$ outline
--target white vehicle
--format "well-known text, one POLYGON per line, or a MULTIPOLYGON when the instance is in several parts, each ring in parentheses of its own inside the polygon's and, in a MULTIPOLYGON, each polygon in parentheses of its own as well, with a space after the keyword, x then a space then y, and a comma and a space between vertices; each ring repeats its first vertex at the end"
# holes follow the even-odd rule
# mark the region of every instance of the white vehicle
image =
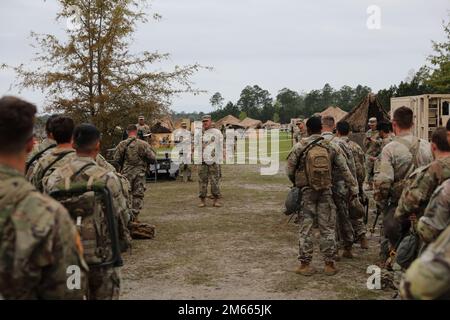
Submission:
POLYGON ((401 97, 391 98, 391 117, 395 110, 402 106, 405 106, 413 110, 414 114, 414 125, 413 132, 415 136, 424 139, 429 140, 433 131, 438 127, 445 126, 450 117, 450 111, 449 107, 450 101, 450 94, 424 94, 424 95, 401 97))

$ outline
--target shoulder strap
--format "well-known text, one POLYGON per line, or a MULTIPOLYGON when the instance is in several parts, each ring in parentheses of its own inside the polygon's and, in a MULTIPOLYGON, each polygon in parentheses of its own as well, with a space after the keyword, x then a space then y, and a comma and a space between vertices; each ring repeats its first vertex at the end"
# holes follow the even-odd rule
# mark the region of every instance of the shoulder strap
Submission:
POLYGON ((126 157, 127 151, 128 148, 133 141, 134 141, 136 140, 132 138, 126 145, 124 150, 121 156, 120 171, 121 172, 122 172, 126 157))
MULTIPOLYGON (((322 136, 314 140, 308 144, 300 151, 299 158, 300 159, 302 158, 304 154, 308 154, 306 153, 319 142, 322 140, 324 140, 324 136, 323 138, 322 136)), ((297 168, 298 169, 300 162, 301 161, 298 161, 297 168)))
POLYGON ((418 166, 417 159, 417 155, 420 148, 420 139, 417 138, 416 141, 411 144, 407 141, 404 139, 400 137, 399 137, 395 140, 407 147, 409 151, 412 155, 412 160, 406 172, 405 178, 409 177, 409 176, 418 166))
POLYGON ((50 149, 55 148, 56 146, 56 144, 51 144, 51 145, 40 151, 33 156, 26 164, 26 168, 25 172, 27 172, 32 163, 39 159, 44 153, 50 149))
POLYGON ((61 153, 46 167, 45 167, 40 176, 40 177, 37 178, 41 181, 45 176, 48 171, 53 165, 61 160, 66 156, 69 154, 74 153, 74 151, 72 150, 69 151, 61 153))

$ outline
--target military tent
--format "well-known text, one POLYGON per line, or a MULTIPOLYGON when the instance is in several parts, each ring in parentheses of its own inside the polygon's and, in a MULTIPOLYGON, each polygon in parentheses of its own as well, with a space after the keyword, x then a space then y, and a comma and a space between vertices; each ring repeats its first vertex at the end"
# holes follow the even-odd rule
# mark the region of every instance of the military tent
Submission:
POLYGON ((320 113, 320 114, 322 117, 327 116, 332 116, 337 124, 340 120, 348 114, 346 113, 348 112, 344 111, 338 107, 332 106, 329 107, 320 113))
POLYGON ((239 119, 235 117, 232 115, 228 115, 215 122, 216 128, 221 130, 224 128, 243 128, 243 127, 240 123, 239 119))
POLYGON ((262 127, 262 123, 260 120, 256 120, 248 117, 246 118, 240 122, 240 125, 247 129, 258 129, 262 127))
POLYGON ((263 124, 262 127, 266 129, 280 129, 281 125, 281 124, 274 122, 270 120, 269 120, 263 124))

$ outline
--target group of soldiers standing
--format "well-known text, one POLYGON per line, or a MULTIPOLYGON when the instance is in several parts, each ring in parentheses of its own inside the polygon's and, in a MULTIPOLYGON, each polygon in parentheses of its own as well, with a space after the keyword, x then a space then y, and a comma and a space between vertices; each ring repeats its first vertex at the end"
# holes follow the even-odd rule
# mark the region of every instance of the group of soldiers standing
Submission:
POLYGON ((142 207, 145 188, 145 174, 148 163, 154 161, 155 155, 147 142, 137 139, 138 131, 137 125, 128 125, 128 138, 120 143, 114 152, 117 168, 110 164, 100 154, 101 134, 95 126, 87 123, 76 125, 70 117, 62 115, 51 116, 46 123, 46 139, 36 146, 33 132, 36 110, 33 104, 14 97, 2 97, 0 102, 0 297, 7 299, 115 299, 119 298, 121 277, 119 270, 122 263, 121 254, 130 247, 132 226, 138 222, 138 215, 142 207))
MULTIPOLYGON (((0 299, 118 299, 120 292, 120 267, 123 263, 120 255, 130 247, 132 226, 139 222, 138 216, 143 207, 146 171, 149 163, 155 162, 155 153, 147 142, 139 138, 139 132, 147 129, 143 118, 127 127, 127 138, 119 143, 112 157, 117 166, 110 165, 100 154, 101 134, 95 126, 87 123, 76 125, 70 117, 62 115, 51 116, 46 123, 46 139, 36 147, 33 133, 36 109, 33 104, 14 97, 2 97, 0 105, 0 299)), ((337 274, 336 260, 353 258, 354 244, 368 250, 363 204, 368 205, 368 190, 372 189, 377 212, 382 214, 379 266, 401 275, 398 287, 402 298, 425 299, 448 297, 450 293, 450 141, 450 123, 434 131, 430 142, 413 137, 413 111, 403 106, 393 112, 392 124, 371 119, 365 141, 366 152, 357 144, 349 139, 350 125, 344 121, 336 123, 333 117, 316 115, 298 124, 300 134, 288 157, 287 176, 300 191, 299 236, 299 266, 296 273, 311 277, 316 271, 311 264, 313 255, 313 227, 320 230, 320 249, 325 263, 324 274, 331 275, 337 274)), ((219 207, 221 170, 218 162, 204 158, 198 167, 200 208, 206 206, 208 183, 211 187, 213 206, 219 207)), ((203 132, 215 133, 210 115, 202 117, 203 132)), ((206 139, 204 145, 215 141, 206 139)))
POLYGON ((385 272, 394 274, 392 283, 403 298, 420 299, 450 298, 450 200, 450 123, 433 131, 430 143, 413 135, 413 111, 405 106, 393 111, 392 123, 384 122, 377 123, 377 118, 369 118, 369 130, 366 134, 364 144, 366 152, 348 138, 351 126, 343 120, 335 125, 333 117, 315 115, 307 120, 305 129, 304 121, 298 121, 299 132, 296 136, 297 141, 288 157, 287 174, 292 183, 300 190, 299 235, 299 266, 296 272, 309 277, 316 272, 311 263, 313 253, 312 228, 317 226, 320 231, 320 249, 325 262, 324 274, 332 275, 337 272, 336 261, 342 258, 353 258, 352 247, 356 242, 364 249, 368 248, 365 225, 362 220, 364 213, 363 204, 368 205, 370 191, 373 190, 373 198, 376 204, 377 219, 381 216, 380 260, 378 264, 385 272), (342 248, 342 255, 337 254, 342 248))

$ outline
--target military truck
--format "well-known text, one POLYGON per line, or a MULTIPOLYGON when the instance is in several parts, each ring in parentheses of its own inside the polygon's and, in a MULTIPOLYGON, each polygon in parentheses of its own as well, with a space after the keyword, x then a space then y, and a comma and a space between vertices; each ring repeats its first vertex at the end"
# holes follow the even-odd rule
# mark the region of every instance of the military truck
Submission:
POLYGON ((450 99, 450 94, 424 94, 424 95, 400 97, 391 98, 391 116, 398 107, 405 106, 413 110, 414 114, 414 127, 413 131, 414 135, 420 138, 428 140, 431 139, 432 132, 438 127, 445 126, 450 117, 450 111, 449 107, 450 99))

